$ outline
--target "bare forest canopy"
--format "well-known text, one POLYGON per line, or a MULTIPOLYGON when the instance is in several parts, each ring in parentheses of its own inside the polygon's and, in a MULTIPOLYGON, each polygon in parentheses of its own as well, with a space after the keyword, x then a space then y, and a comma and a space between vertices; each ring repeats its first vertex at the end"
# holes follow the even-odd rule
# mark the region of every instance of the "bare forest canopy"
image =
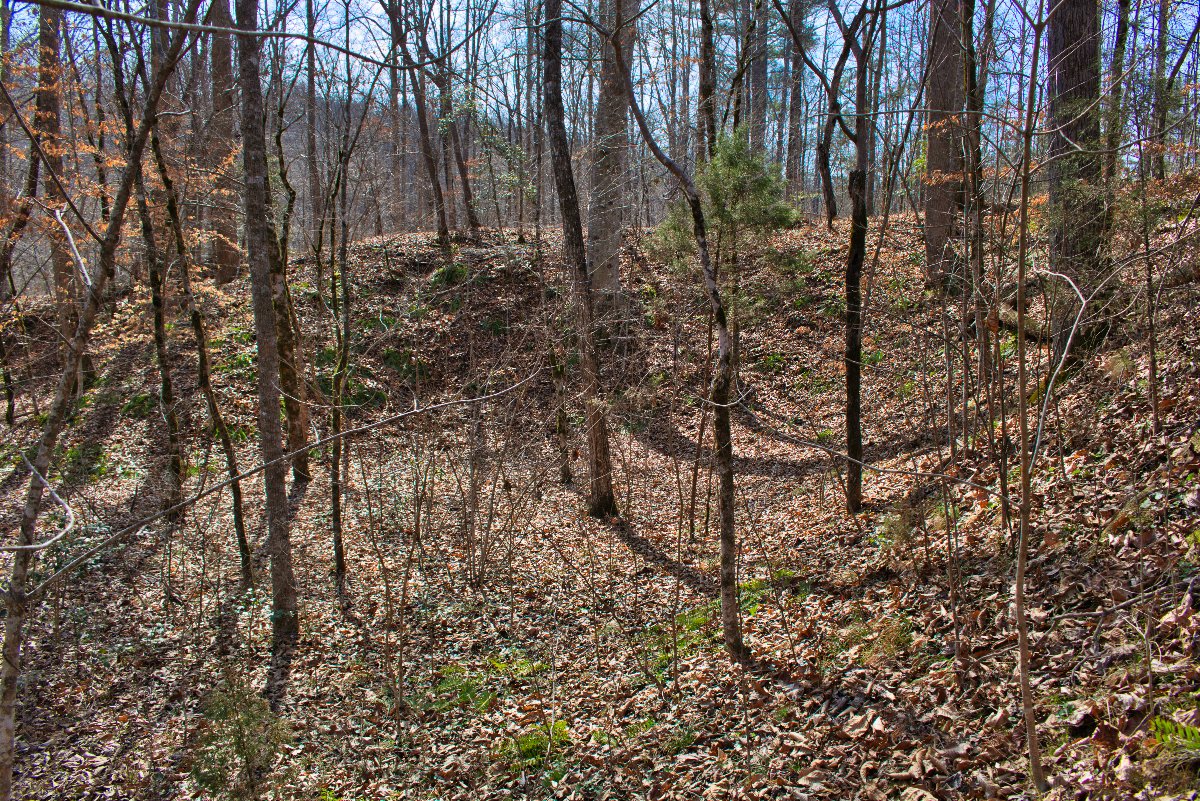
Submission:
POLYGON ((1194 0, 442 0, 149 0, 0 0, 0 558, 4 627, 0 668, 0 799, 728 799, 1196 798, 1200 782, 1200 166, 1200 5, 1194 0))

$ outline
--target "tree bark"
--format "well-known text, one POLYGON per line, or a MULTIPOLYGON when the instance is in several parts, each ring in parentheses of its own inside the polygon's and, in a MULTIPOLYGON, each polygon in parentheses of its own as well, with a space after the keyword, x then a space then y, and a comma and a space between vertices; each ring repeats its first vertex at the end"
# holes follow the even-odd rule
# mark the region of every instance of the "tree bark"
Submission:
MULTIPOLYGON (((269 698, 277 705, 282 689, 280 677, 300 632, 287 511, 286 476, 280 413, 280 359, 276 309, 285 292, 271 266, 277 244, 268 214, 267 171, 264 107, 261 83, 261 39, 243 32, 238 37, 239 77, 242 105, 241 124, 243 148, 245 235, 250 272, 257 344, 258 422, 262 458, 264 463, 265 510, 272 583, 272 639, 273 667, 267 686, 269 698)), ((258 20, 258 0, 237 0, 237 25, 242 31, 255 32, 258 20)))
POLYGON ((1117 0, 1117 22, 1112 60, 1109 72, 1109 93, 1106 121, 1104 168, 1104 177, 1108 183, 1111 191, 1112 185, 1118 175, 1119 151, 1121 147, 1124 122, 1123 97, 1125 64, 1132 0, 1117 0))
MULTIPOLYGON (((182 498, 183 459, 180 429, 170 365, 171 365, 166 331, 164 285, 164 267, 162 253, 157 243, 143 178, 139 167, 139 174, 136 180, 137 204, 145 250, 151 296, 155 356, 160 375, 160 406, 167 428, 167 487, 161 502, 162 508, 167 509, 177 506, 182 498)), ((181 518, 179 513, 173 513, 169 519, 176 526, 181 518)))
POLYGON ((929 286, 946 287, 958 269, 954 243, 959 226, 962 202, 963 141, 961 116, 964 104, 962 21, 963 11, 962 0, 935 0, 930 6, 930 29, 926 79, 926 149, 924 238, 926 255, 926 281, 929 286))
MULTIPOLYGON (((211 221, 213 274, 218 286, 234 280, 241 262, 236 209, 238 189, 234 171, 236 101, 232 62, 232 44, 229 34, 213 33, 210 42, 211 101, 213 116, 210 124, 211 136, 208 150, 211 161, 210 166, 216 173, 216 201, 208 212, 211 221)), ((212 0, 209 20, 214 26, 232 28, 229 0, 212 0)))
POLYGON ((699 70, 699 95, 697 109, 699 118, 696 157, 695 161, 698 166, 711 158, 715 153, 717 135, 716 120, 716 76, 715 27, 709 0, 699 0, 699 11, 701 23, 700 59, 699 70))
POLYGON ((578 312, 580 356, 588 444, 590 488, 588 506, 590 514, 597 516, 614 516, 618 513, 613 486, 606 411, 600 395, 599 368, 595 345, 593 297, 567 135, 561 89, 562 32, 562 0, 548 0, 545 4, 544 75, 544 111, 551 152, 552 169, 562 218, 565 263, 573 278, 578 312))
MULTIPOLYGON (((1046 37, 1050 129, 1049 172, 1050 263, 1053 270, 1073 278, 1086 298, 1101 290, 1107 273, 1105 252, 1108 224, 1108 213, 1101 173, 1100 106, 1100 7, 1097 0, 1063 0, 1054 6, 1048 21, 1046 37)), ((1073 291, 1061 291, 1053 304, 1052 315, 1056 355, 1060 355, 1079 307, 1073 291)), ((1092 346, 1104 338, 1108 325, 1093 320, 1080 327, 1081 341, 1092 346)), ((1093 308, 1103 307, 1102 297, 1093 298, 1093 308)))
MULTIPOLYGON (((43 194, 47 207, 63 210, 67 201, 59 182, 66 181, 63 156, 64 144, 61 140, 61 84, 64 78, 60 56, 61 11, 48 7, 41 7, 39 14, 38 36, 39 54, 34 123, 44 161, 43 194)), ((61 344, 70 342, 78 318, 77 307, 75 269, 64 231, 55 226, 49 236, 57 315, 57 326, 61 344)), ((60 362, 65 364, 72 357, 60 346, 60 362)))
MULTIPOLYGON (((621 78, 614 60, 611 46, 602 43, 601 83, 595 117, 595 134, 592 152, 592 186, 589 200, 587 242, 593 288, 598 292, 598 305, 602 316, 618 305, 621 290, 619 268, 623 229, 627 221, 625 211, 628 204, 626 174, 629 145, 627 129, 627 117, 621 78)), ((614 31, 620 31, 621 47, 627 51, 631 51, 635 34, 639 0, 605 0, 602 11, 604 24, 614 31)))

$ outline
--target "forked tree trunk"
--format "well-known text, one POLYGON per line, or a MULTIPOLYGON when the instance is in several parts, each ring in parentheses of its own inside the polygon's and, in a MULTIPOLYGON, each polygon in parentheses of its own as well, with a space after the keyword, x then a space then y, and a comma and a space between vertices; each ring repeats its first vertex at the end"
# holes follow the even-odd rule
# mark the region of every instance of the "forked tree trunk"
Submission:
POLYGON ((253 585, 252 556, 245 527, 239 467, 235 448, 211 382, 211 365, 205 321, 194 296, 191 285, 191 259, 184 232, 177 194, 156 132, 151 134, 151 147, 167 201, 167 210, 179 259, 180 281, 191 326, 196 340, 198 381, 225 459, 230 482, 232 513, 240 562, 242 590, 247 589, 253 585))
MULTIPOLYGON (((160 375, 160 406, 167 428, 167 487, 161 502, 162 508, 169 509, 178 505, 182 497, 183 459, 179 421, 175 400, 167 335, 163 276, 165 272, 162 253, 157 243, 143 179, 140 169, 136 182, 136 199, 145 251, 151 295, 155 356, 160 375)), ((177 526, 181 515, 177 511, 170 516, 170 521, 177 526)))

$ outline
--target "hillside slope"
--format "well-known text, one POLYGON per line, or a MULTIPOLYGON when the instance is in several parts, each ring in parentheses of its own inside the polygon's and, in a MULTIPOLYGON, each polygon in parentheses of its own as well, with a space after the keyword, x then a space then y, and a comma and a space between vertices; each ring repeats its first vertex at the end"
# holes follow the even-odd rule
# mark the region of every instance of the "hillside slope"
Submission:
MULTIPOLYGON (((354 437, 347 472, 348 591, 339 600, 331 576, 328 453, 318 449, 313 484, 294 494, 293 533, 303 632, 281 715, 289 731, 220 708, 251 710, 270 655, 265 571, 254 591, 237 596, 237 555, 225 494, 201 500, 174 533, 160 527, 99 557, 41 608, 31 636, 18 730, 21 798, 212 798, 196 781, 239 733, 282 743, 280 760, 254 776, 280 798, 837 798, 990 798, 1028 795, 1010 606, 1015 548, 1002 503, 992 448, 1015 448, 1013 336, 999 328, 1009 390, 995 427, 951 450, 946 438, 947 396, 962 404, 961 336, 943 340, 943 321, 959 313, 923 290, 915 225, 893 219, 868 290, 864 396, 866 512, 847 516, 842 499, 842 264, 845 230, 798 226, 743 266, 734 300, 742 354, 734 432, 742 610, 754 668, 732 667, 721 651, 716 605, 715 505, 703 395, 708 353, 707 310, 690 267, 655 264, 635 242, 623 276, 631 299, 625 319, 607 322, 603 346, 621 521, 586 518, 578 485, 560 482, 562 456, 581 477, 582 417, 572 383, 572 313, 554 242, 521 243, 509 233, 461 244, 447 267, 426 234, 370 240, 353 247, 351 423, 363 425, 436 404, 354 437)), ((1069 367, 1051 395, 1034 482, 1034 539, 1029 581, 1038 718, 1055 797, 1191 797, 1198 785, 1200 706, 1194 578, 1200 561, 1200 309, 1194 282, 1163 292, 1157 317, 1158 410, 1149 408, 1146 328, 1131 310, 1100 349, 1069 367)), ((87 525, 39 568, 45 572, 157 506, 164 438, 144 295, 122 297, 96 337, 96 379, 81 401, 54 480, 87 525)), ((255 462, 253 329, 244 280, 203 299, 213 335, 214 380, 247 466, 255 462)), ((332 322, 312 263, 293 264, 293 291, 318 389, 327 390, 334 360, 332 322)), ((191 442, 211 442, 190 333, 181 315, 172 333, 181 414, 191 442)), ((31 440, 38 415, 27 413, 5 439, 10 470, 0 483, 13 510, 23 483, 16 449, 31 440)), ((217 447, 189 451, 189 491, 197 492, 224 477, 217 447)), ((54 351, 47 345, 13 372, 44 383, 54 351)), ((261 548, 260 486, 246 482, 248 522, 261 548)), ((1046 376, 1048 351, 1037 346, 1035 378, 1046 376)))

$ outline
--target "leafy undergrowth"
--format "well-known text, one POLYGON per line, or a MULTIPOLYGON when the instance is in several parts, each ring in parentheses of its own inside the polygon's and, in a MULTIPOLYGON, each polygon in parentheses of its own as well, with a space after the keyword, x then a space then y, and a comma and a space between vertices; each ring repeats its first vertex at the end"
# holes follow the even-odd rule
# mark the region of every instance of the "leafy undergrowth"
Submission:
MULTIPOLYGON (((722 654, 716 596, 715 492, 706 446, 696 451, 707 357, 705 301, 688 266, 659 267, 640 254, 623 266, 630 303, 602 329, 622 525, 585 517, 579 488, 559 482, 558 403, 572 432, 564 449, 579 476, 582 416, 569 387, 555 389, 553 363, 572 368, 573 319, 553 240, 537 246, 500 234, 457 246, 449 267, 425 235, 367 241, 355 247, 350 413, 356 425, 438 401, 502 394, 404 418, 354 440, 347 493, 348 606, 338 601, 330 571, 327 452, 317 451, 315 481, 296 499, 293 532, 303 634, 278 720, 245 692, 262 684, 271 652, 265 553, 259 555, 258 589, 240 596, 227 496, 205 499, 173 534, 160 529, 102 556, 38 610, 21 690, 18 775, 20 798, 185 798, 254 793, 301 799, 652 798, 977 798, 1029 796, 1011 622, 1012 529, 997 498, 1003 478, 988 455, 992 442, 1015 435, 1015 418, 963 444, 952 460, 944 439, 945 365, 940 306, 922 291, 919 234, 908 220, 893 221, 868 293, 863 417, 868 462, 895 472, 866 472, 864 514, 843 512, 840 462, 823 449, 841 445, 841 270, 846 231, 803 226, 780 235, 740 279, 741 402, 734 416, 743 620, 755 667, 732 667, 722 654)), ((1192 580, 1200 560, 1200 316, 1193 284, 1164 295, 1158 340, 1160 434, 1152 433, 1144 333, 1132 321, 1063 377, 1053 399, 1033 488, 1034 530, 1029 582, 1037 716, 1055 797, 1166 797, 1196 788, 1200 746, 1200 702, 1192 580)), ((86 524, 68 547, 39 565, 43 573, 156 506, 163 434, 143 295, 125 297, 97 336, 96 378, 80 404, 55 477, 86 524)), ((252 326, 245 285, 204 297, 213 330, 214 377, 246 466, 256 455, 252 326)), ((198 491, 224 474, 192 372, 195 355, 183 324, 174 329, 181 412, 191 440, 188 489, 198 491)), ((318 388, 330 386, 334 342, 316 273, 307 263, 293 266, 293 290, 318 388)), ((13 504, 21 487, 17 453, 40 421, 29 409, 4 445, 13 473, 0 484, 13 504)), ((261 549, 260 487, 247 482, 249 527, 261 549)), ((35 351, 17 374, 48 375, 53 356, 35 351)))

